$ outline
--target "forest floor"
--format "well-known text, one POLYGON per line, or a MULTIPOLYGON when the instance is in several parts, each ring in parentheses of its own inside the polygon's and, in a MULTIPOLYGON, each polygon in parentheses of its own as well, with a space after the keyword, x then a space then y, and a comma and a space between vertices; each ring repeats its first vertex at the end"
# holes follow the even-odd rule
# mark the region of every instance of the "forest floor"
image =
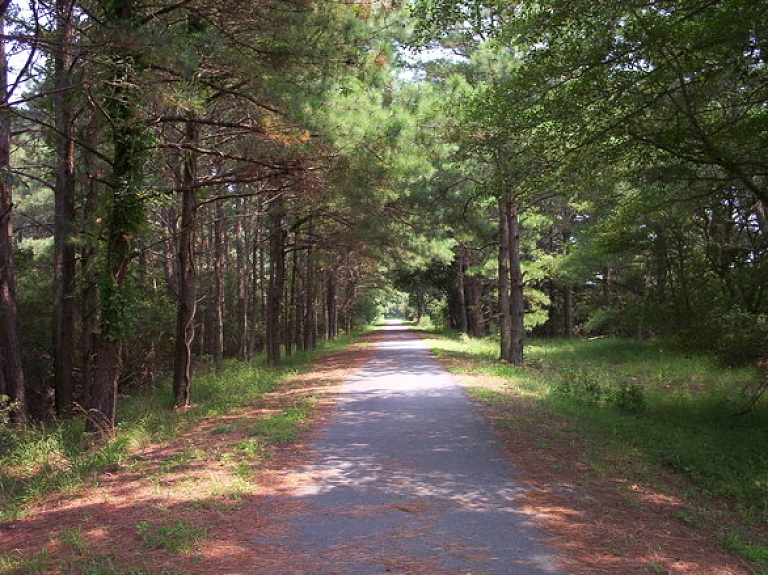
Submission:
MULTIPOLYGON (((305 425, 305 431, 324 425, 340 383, 372 356, 372 344, 383 335, 373 332, 348 349, 320 357, 312 370, 286 381, 279 390, 248 410, 204 422, 169 444, 145 446, 124 463, 99 474, 88 484, 71 493, 45 497, 27 510, 26 517, 0 525, 0 572, 4 575, 194 575, 240 575, 251 572, 254 563, 274 574, 300 574, 293 556, 278 543, 286 514, 302 513, 295 498, 282 497, 296 487, 292 472, 311 457, 302 439, 270 448, 272 455, 264 456, 248 431, 273 414, 310 399, 315 406, 313 418, 305 425)), ((525 425, 496 425, 496 432, 529 489, 518 503, 539 520, 537 527, 549 535, 566 573, 575 575, 649 573, 684 575, 747 575, 750 567, 721 549, 713 538, 675 519, 683 504, 648 487, 599 472, 584 461, 580 438, 566 424, 533 402, 522 399, 502 406, 477 402, 492 423, 517 418, 525 425)), ((471 377, 460 377, 466 385, 475 385, 471 377)), ((398 573, 414 573, 398 566, 398 573)))

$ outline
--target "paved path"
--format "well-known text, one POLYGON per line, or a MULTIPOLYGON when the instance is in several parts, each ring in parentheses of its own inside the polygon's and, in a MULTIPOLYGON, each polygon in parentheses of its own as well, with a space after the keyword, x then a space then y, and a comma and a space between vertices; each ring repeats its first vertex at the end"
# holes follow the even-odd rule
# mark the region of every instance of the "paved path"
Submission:
POLYGON ((379 344, 377 354, 344 385, 329 423, 311 445, 317 459, 302 471, 308 481, 296 493, 305 511, 288 519, 289 537, 284 538, 290 552, 308 566, 297 572, 306 575, 365 575, 383 573, 431 575, 551 575, 559 572, 541 534, 531 524, 531 518, 518 509, 514 501, 523 488, 515 479, 516 472, 502 454, 488 428, 463 391, 420 341, 399 325, 389 325, 387 339, 379 344))

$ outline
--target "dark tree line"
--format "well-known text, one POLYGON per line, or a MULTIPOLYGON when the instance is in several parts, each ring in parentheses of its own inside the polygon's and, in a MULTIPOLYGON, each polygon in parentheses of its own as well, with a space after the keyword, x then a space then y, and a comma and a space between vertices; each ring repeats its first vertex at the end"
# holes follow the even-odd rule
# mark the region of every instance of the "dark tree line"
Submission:
POLYGON ((249 361, 262 352, 273 365, 295 350, 309 349, 370 317, 373 305, 365 255, 353 236, 359 233, 359 217, 332 175, 341 157, 321 112, 344 77, 365 77, 371 64, 362 46, 377 43, 368 22, 380 8, 367 2, 331 6, 321 11, 300 0, 273 2, 148 2, 141 0, 73 1, 32 2, 30 11, 4 2, 0 75, 6 78, 0 126, 0 158, 5 176, 1 181, 0 297, 2 338, 0 393, 16 424, 24 423, 28 413, 41 418, 52 404, 60 417, 85 416, 89 431, 108 432, 115 426, 118 390, 155 382, 161 374, 172 373, 174 406, 189 405, 195 364, 208 361, 218 369, 228 357, 249 361), (18 52, 9 71, 7 51, 18 52), (15 63, 25 56, 29 64, 21 70, 15 63), (13 256, 24 260, 14 271, 13 256))

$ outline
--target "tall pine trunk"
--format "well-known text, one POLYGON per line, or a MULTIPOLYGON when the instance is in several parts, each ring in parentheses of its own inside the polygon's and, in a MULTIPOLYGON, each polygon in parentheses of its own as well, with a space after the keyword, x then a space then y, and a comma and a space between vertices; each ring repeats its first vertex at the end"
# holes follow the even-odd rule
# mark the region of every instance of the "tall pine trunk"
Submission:
MULTIPOLYGON (((178 292, 176 322, 176 333, 173 382, 174 407, 187 407, 190 402, 192 379, 192 345, 195 333, 196 291, 196 275, 194 255, 195 237, 197 225, 197 198, 195 185, 197 177, 197 160, 193 151, 187 149, 184 156, 181 194, 182 196, 181 225, 178 235, 177 251, 178 257, 178 292)), ((197 126, 191 118, 185 125, 185 140, 191 144, 197 141, 197 126)))
POLYGON ((254 221, 254 238, 252 243, 251 298, 251 332, 249 336, 249 355, 253 357, 264 349, 264 339, 266 308, 265 281, 266 283, 265 229, 266 225, 262 199, 257 197, 256 214, 254 221))
POLYGON ((332 340, 336 338, 338 334, 338 297, 337 293, 338 283, 338 276, 334 269, 327 270, 326 293, 326 301, 325 312, 326 318, 326 340, 332 340))
POLYGON ((293 308, 294 296, 296 292, 296 250, 294 250, 291 260, 285 259, 285 265, 287 268, 290 263, 290 273, 285 272, 285 276, 286 280, 283 295, 282 315, 283 329, 282 335, 283 347, 286 356, 290 356, 293 352, 293 344, 294 340, 293 329, 293 316, 292 312, 293 308))
POLYGON ((464 282, 465 286, 466 308, 467 334, 471 337, 476 338, 480 338, 485 335, 483 309, 481 298, 482 292, 481 277, 477 275, 471 275, 466 277, 464 282))
POLYGON ((265 316, 266 324, 265 335, 268 365, 276 365, 280 364, 281 326, 282 301, 285 288, 285 242, 286 232, 283 225, 285 214, 283 198, 273 200, 270 206, 269 223, 269 281, 267 290, 265 316))
MULTIPOLYGON (((108 117, 112 146, 112 170, 106 205, 102 245, 102 269, 99 293, 100 320, 99 331, 95 334, 94 361, 90 384, 86 430, 101 434, 111 433, 115 425, 117 391, 121 370, 121 357, 127 309, 126 283, 130 273, 133 254, 133 242, 144 220, 144 212, 140 192, 143 163, 146 151, 145 127, 138 117, 137 108, 140 97, 138 90, 137 74, 140 68, 140 57, 128 50, 121 50, 119 41, 109 53, 107 66, 112 78, 104 86, 103 110, 108 117)), ((127 45, 133 46, 131 35, 136 25, 136 6, 132 0, 116 0, 108 4, 105 19, 111 33, 126 36, 127 45)))
MULTIPOLYGON (((80 304, 81 329, 80 329, 82 376, 83 387, 82 391, 81 406, 90 406, 89 388, 92 380, 94 358, 95 334, 97 330, 98 314, 98 278, 94 263, 96 250, 95 242, 87 241, 81 243, 78 253, 79 267, 82 280, 82 292, 80 304)), ((82 210, 82 221, 90 221, 95 217, 99 186, 95 175, 97 168, 96 156, 92 150, 86 148, 82 154, 82 169, 88 176, 82 210)), ((96 118, 92 116, 85 130, 83 137, 92 142, 100 141, 101 135, 97 125, 96 118)))
POLYGON ((238 344, 237 351, 239 358, 245 361, 250 360, 249 345, 249 334, 247 264, 247 240, 243 221, 246 215, 245 200, 239 198, 236 205, 235 244, 237 268, 237 303, 236 307, 237 313, 237 340, 238 344))
POLYGON ((520 260, 520 238, 518 212, 516 206, 507 199, 499 199, 498 273, 500 345, 500 360, 518 366, 523 364, 524 324, 524 312, 523 281, 520 260))
POLYGON ((16 295, 16 283, 13 262, 13 228, 12 213, 14 207, 9 177, 10 159, 11 124, 8 106, 9 97, 8 88, 8 63, 5 49, 4 24, 9 2, 1 2, 0 7, 0 86, 3 108, 0 112, 0 345, 0 368, 4 374, 0 380, 0 395, 7 395, 13 407, 11 414, 11 422, 17 426, 23 425, 26 420, 25 384, 21 358, 20 331, 16 295))
POLYGON ((511 332, 512 338, 511 342, 512 352, 510 363, 516 366, 524 365, 524 338, 525 334, 524 321, 525 312, 524 285, 521 264, 519 212, 515 204, 509 204, 507 211, 509 235, 509 248, 508 252, 510 260, 509 264, 511 293, 510 298, 511 332))
POLYGON ((74 5, 73 0, 56 0, 56 37, 54 53, 54 109, 56 128, 55 132, 57 164, 55 187, 54 248, 54 319, 53 323, 54 343, 54 373, 57 415, 67 417, 71 414, 74 398, 74 385, 73 378, 74 368, 76 265, 76 251, 72 236, 75 217, 75 161, 74 118, 72 86, 72 68, 74 64, 74 27, 72 22, 74 5))
POLYGON ((224 234, 225 224, 225 217, 222 205, 218 203, 213 227, 214 239, 214 286, 212 318, 212 354, 216 370, 220 371, 223 366, 224 348, 224 309, 225 301, 224 286, 226 259, 226 242, 224 234))
MULTIPOLYGON (((316 266, 313 248, 311 244, 306 255, 305 283, 303 313, 303 325, 304 349, 309 350, 315 349, 317 344, 317 319, 315 283, 316 281, 316 266)), ((310 238, 313 233, 313 224, 310 222, 310 238)))
POLYGON ((460 256, 457 262, 457 285, 458 315, 458 326, 460 333, 467 334, 468 329, 465 284, 465 263, 464 258, 460 256))

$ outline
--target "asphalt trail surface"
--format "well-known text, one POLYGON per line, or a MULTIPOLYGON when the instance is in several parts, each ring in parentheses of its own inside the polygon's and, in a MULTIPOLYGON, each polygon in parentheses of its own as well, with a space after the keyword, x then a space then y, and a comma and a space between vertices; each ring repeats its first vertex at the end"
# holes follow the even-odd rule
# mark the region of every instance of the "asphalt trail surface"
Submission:
POLYGON ((543 535, 532 526, 532 519, 517 507, 515 501, 525 487, 516 480, 516 472, 461 386, 444 370, 423 343, 399 324, 389 324, 385 341, 379 343, 376 355, 344 384, 328 424, 312 443, 313 463, 299 470, 306 480, 293 496, 301 499, 303 512, 287 518, 290 535, 284 543, 303 566, 293 572, 308 575, 364 575, 386 573, 429 575, 562 575, 543 535))

